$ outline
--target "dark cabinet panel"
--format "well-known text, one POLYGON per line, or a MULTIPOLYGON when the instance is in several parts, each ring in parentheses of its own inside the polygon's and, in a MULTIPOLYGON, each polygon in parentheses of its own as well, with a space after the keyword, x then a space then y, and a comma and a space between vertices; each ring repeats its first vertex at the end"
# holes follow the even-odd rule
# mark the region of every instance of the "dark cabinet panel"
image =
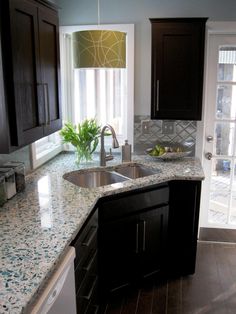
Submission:
POLYGON ((48 135, 56 131, 61 128, 61 114, 60 97, 59 93, 60 89, 59 66, 59 43, 58 16, 50 12, 43 10, 39 10, 39 32, 40 52, 41 64, 42 82, 45 93, 45 99, 46 103, 45 108, 45 119, 44 136, 48 135))
POLYGON ((150 210, 140 215, 140 226, 142 234, 141 247, 141 253, 139 257, 139 268, 137 272, 145 278, 163 271, 165 267, 166 259, 166 251, 168 224, 168 218, 169 210, 168 205, 157 209, 150 210))
POLYGON ((151 119, 169 119, 192 120, 201 120, 202 106, 203 72, 204 62, 205 18, 181 18, 177 19, 151 19, 152 27, 152 52, 151 105, 151 119))
POLYGON ((201 181, 172 181, 170 184, 170 201, 168 239, 168 274, 183 275, 193 274, 195 271, 195 266, 197 246, 197 236, 198 230, 199 212, 201 188, 201 181))
POLYGON ((137 267, 135 260, 138 253, 138 231, 139 221, 138 216, 134 216, 109 223, 100 227, 99 232, 99 271, 102 279, 101 283, 102 287, 101 292, 102 290, 103 295, 105 291, 111 291, 117 289, 117 288, 126 286, 130 284, 134 278, 135 270, 137 267))
MULTIPOLYGON (((57 11, 48 4, 45 7, 43 1, 26 0, 2 0, 0 6, 1 22, 1 44, 2 56, 1 60, 3 71, 3 81, 2 92, 4 95, 1 112, 4 116, 5 123, 4 136, 0 134, 0 141, 5 135, 5 140, 0 143, 0 153, 8 153, 18 148, 31 143, 38 139, 50 134, 61 128, 61 123, 59 74, 58 23, 57 11)), ((0 129, 4 129, 1 124, 0 129)))
POLYGON ((39 68, 39 46, 37 16, 37 7, 26 1, 15 0, 10 2, 10 16, 11 38, 13 72, 14 100, 16 113, 17 137, 16 146, 21 146, 29 143, 43 136, 43 115, 38 110, 42 105, 39 100, 38 94, 40 90, 36 86, 41 80, 39 68))

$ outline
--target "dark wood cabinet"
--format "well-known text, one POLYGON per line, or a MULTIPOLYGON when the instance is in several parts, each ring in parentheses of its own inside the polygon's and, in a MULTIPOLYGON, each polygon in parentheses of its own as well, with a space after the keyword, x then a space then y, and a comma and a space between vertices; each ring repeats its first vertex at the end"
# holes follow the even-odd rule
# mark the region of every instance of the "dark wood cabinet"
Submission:
POLYGON ((165 261, 167 239, 168 219, 168 209, 169 189, 167 185, 161 185, 152 190, 134 191, 130 194, 120 195, 111 199, 104 199, 99 206, 99 234, 98 239, 99 255, 99 274, 102 278, 101 283, 101 289, 103 296, 126 286, 139 282, 151 275, 158 274, 163 268, 165 261))
POLYGON ((2 0, 0 5, 1 23, 1 62, 3 79, 0 85, 2 96, 0 109, 5 123, 0 122, 0 143, 0 153, 8 153, 18 148, 33 142, 60 129, 61 125, 60 92, 59 63, 59 44, 58 21, 58 14, 54 6, 45 1, 23 0, 2 0))
POLYGON ((202 110, 203 71, 204 67, 204 54, 205 28, 206 18, 170 18, 166 19, 150 19, 152 30, 152 46, 151 99, 151 119, 197 120, 201 120, 202 110))
POLYGON ((170 189, 169 214, 168 245, 168 274, 179 275, 187 275, 195 273, 195 267, 197 247, 197 240, 199 215, 201 188, 201 181, 172 181, 169 183, 170 189))
POLYGON ((186 181, 176 180, 150 187, 104 197, 99 200, 94 211, 85 223, 72 243, 76 250, 75 271, 77 309, 78 313, 95 313, 103 308, 109 295, 122 292, 122 288, 141 284, 151 276, 182 276, 191 274, 195 272, 199 210, 201 187, 201 181, 186 181))

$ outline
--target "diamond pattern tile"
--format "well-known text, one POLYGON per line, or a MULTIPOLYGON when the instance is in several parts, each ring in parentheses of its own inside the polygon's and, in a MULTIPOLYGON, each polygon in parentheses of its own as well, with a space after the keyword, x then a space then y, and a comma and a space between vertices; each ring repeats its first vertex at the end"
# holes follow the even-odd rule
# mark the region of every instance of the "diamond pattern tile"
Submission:
POLYGON ((150 117, 148 116, 135 115, 134 120, 134 148, 135 152, 139 153, 143 153, 146 148, 151 147, 157 143, 167 142, 170 143, 178 143, 183 144, 187 142, 189 146, 192 150, 192 155, 196 154, 195 153, 196 134, 197 128, 197 121, 186 121, 178 120, 174 121, 175 125, 175 130, 174 134, 169 134, 167 135, 162 133, 162 120, 150 120, 150 134, 142 134, 141 121, 150 119, 150 117))

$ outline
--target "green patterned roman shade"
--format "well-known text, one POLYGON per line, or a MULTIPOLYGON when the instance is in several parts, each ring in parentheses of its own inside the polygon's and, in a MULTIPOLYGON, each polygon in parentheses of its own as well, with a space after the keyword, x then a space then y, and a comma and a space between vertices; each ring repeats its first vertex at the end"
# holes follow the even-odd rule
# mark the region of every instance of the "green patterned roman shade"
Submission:
POLYGON ((80 31, 72 33, 73 47, 73 58, 74 68, 126 68, 126 33, 117 31, 99 30, 87 30, 85 31, 80 31))

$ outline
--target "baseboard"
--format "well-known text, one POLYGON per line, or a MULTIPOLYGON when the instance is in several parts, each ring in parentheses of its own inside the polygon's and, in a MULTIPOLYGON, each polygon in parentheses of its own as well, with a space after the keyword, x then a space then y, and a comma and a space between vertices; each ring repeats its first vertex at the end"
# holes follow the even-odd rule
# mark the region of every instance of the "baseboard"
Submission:
POLYGON ((200 228, 199 236, 199 240, 202 241, 206 241, 223 242, 227 242, 236 243, 236 230, 234 229, 230 229, 212 228, 200 228))

